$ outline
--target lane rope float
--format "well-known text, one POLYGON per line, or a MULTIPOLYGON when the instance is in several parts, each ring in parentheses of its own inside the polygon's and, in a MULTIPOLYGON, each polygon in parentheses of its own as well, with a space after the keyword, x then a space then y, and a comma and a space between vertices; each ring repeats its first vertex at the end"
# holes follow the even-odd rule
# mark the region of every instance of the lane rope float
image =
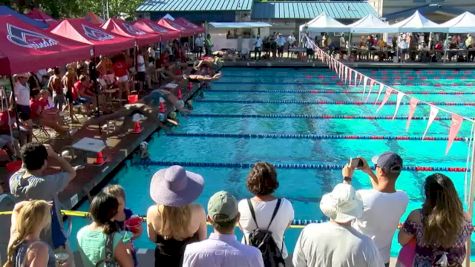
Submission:
MULTIPOLYGON (((247 104, 292 104, 315 105, 375 105, 371 102, 357 101, 312 101, 290 100, 232 100, 210 99, 201 99, 194 102, 211 103, 224 103, 247 104)), ((441 101, 437 102, 429 102, 434 105, 445 106, 475 106, 475 102, 448 102, 441 101)), ((389 101, 384 104, 387 105, 396 105, 396 101, 389 101)), ((399 105, 409 105, 409 103, 403 102, 399 105)))

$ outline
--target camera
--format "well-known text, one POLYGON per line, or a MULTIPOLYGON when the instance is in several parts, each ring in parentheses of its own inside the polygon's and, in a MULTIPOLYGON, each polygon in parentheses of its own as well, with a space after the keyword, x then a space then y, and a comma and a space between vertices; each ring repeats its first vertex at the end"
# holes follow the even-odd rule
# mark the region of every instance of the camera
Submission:
POLYGON ((364 165, 363 160, 361 158, 357 157, 358 158, 350 158, 350 162, 349 163, 350 167, 355 168, 362 168, 364 165))

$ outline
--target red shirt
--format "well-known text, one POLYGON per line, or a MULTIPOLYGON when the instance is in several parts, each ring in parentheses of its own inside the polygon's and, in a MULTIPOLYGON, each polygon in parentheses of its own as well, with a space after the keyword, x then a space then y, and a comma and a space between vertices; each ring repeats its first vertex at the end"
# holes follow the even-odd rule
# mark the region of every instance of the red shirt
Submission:
POLYGON ((40 101, 40 100, 31 99, 30 102, 31 115, 30 115, 32 119, 38 119, 40 116, 41 112, 43 109, 42 104, 40 101))
POLYGON ((10 133, 9 118, 8 111, 2 111, 4 112, 0 112, 0 134, 4 134, 9 135, 10 133))
POLYGON ((43 110, 50 105, 49 104, 49 103, 47 98, 40 97, 42 98, 39 99, 40 105, 41 106, 43 110))
POLYGON ((114 63, 113 66, 114 73, 116 77, 121 77, 127 75, 127 64, 123 61, 118 61, 114 63))
POLYGON ((74 83, 74 85, 72 89, 72 96, 73 100, 76 100, 81 92, 82 92, 83 88, 83 84, 80 80, 74 83))

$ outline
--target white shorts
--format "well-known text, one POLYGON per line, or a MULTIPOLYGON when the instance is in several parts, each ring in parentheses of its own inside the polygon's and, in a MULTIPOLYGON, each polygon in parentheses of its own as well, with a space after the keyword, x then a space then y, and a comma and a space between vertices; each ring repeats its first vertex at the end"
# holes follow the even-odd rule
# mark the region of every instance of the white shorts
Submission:
POLYGON ((130 79, 128 79, 128 75, 123 75, 125 76, 117 77, 117 80, 120 82, 126 82, 130 79))

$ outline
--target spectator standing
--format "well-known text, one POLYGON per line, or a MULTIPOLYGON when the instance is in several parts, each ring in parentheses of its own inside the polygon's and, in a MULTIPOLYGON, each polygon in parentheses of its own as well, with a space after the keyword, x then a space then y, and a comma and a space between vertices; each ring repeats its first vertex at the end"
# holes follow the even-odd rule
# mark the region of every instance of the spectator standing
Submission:
MULTIPOLYGON (((369 175, 372 185, 372 189, 357 190, 362 199, 364 207, 364 211, 361 217, 356 219, 353 225, 359 231, 373 239, 386 266, 389 266, 390 254, 390 250, 393 236, 398 226, 402 215, 405 211, 408 203, 408 195, 403 191, 396 190, 396 181, 400 174, 403 166, 403 160, 398 154, 391 152, 386 152, 373 158, 373 162, 376 166, 376 173, 374 173, 364 158, 359 158, 362 165, 361 170, 369 175)), ((345 181, 350 182, 355 168, 347 164, 343 170, 343 174, 345 181)))
POLYGON ((50 246, 42 241, 39 234, 50 225, 51 221, 50 211, 51 207, 45 200, 33 200, 31 201, 24 201, 15 205, 12 216, 12 227, 11 231, 12 235, 9 244, 7 254, 7 263, 3 266, 42 266, 53 267, 57 266, 54 253, 50 246))
POLYGON ((120 101, 122 101, 124 91, 127 96, 129 93, 129 82, 128 69, 128 65, 126 61, 126 57, 123 53, 120 55, 116 56, 113 60, 113 66, 114 74, 117 80, 119 87, 119 94, 118 96, 120 101))
MULTIPOLYGON (((132 210, 126 207, 125 200, 125 192, 123 188, 119 185, 109 185, 103 189, 103 193, 104 192, 113 196, 117 199, 118 203, 118 209, 117 213, 113 218, 117 226, 120 231, 130 231, 133 235, 132 239, 134 240, 140 237, 143 231, 142 224, 137 225, 132 229, 127 228, 126 223, 127 220, 131 219, 134 214, 132 210)), ((133 242, 130 243, 132 248, 131 253, 134 262, 134 266, 138 266, 138 263, 136 255, 136 251, 133 245, 133 242)))
POLYGON ((204 40, 202 34, 200 33, 195 39, 195 50, 197 54, 197 57, 201 57, 204 45, 204 40))
POLYGON ((66 101, 62 86, 61 81, 60 71, 58 67, 53 68, 53 74, 50 78, 48 82, 48 89, 53 96, 54 107, 61 111, 63 110, 63 106, 65 105, 66 101))
POLYGON ((150 195, 156 204, 148 208, 147 215, 147 230, 149 239, 158 245, 155 250, 155 266, 166 266, 168 267, 181 266, 183 261, 183 255, 186 245, 206 238, 206 215, 204 209, 198 204, 191 203, 197 199, 203 190, 204 180, 202 176, 192 172, 186 171, 183 167, 175 165, 165 169, 160 170, 153 175, 150 188, 150 195))
POLYGON ((257 35, 256 39, 254 43, 255 48, 254 51, 255 56, 255 60, 260 60, 261 56, 261 54, 263 42, 260 36, 261 35, 257 35))
POLYGON ((421 209, 417 209, 411 212, 399 233, 399 243, 403 245, 407 244, 410 240, 415 238, 416 242, 415 257, 413 266, 462 266, 466 253, 466 249, 465 245, 473 230, 471 219, 468 215, 463 212, 463 207, 453 184, 449 177, 439 173, 435 173, 427 177, 424 184, 425 200, 421 209))
POLYGON ((210 199, 208 203, 208 221, 212 224, 214 231, 207 240, 202 241, 187 245, 184 255, 183 267, 264 267, 261 252, 256 248, 239 243, 234 233, 234 228, 240 217, 237 200, 230 193, 221 191, 214 194, 210 199))
POLYGON ((212 54, 212 49, 214 45, 210 34, 207 34, 205 41, 204 39, 205 55, 207 56, 211 56, 212 54))
POLYGON ((286 40, 284 36, 279 33, 276 41, 277 43, 277 45, 278 57, 282 58, 283 56, 284 51, 284 47, 286 43, 286 40))
POLYGON ((145 61, 142 50, 140 48, 137 52, 137 62, 136 71, 137 69, 136 80, 138 81, 139 85, 139 91, 142 92, 144 88, 144 86, 146 79, 146 68, 145 61))
POLYGON ((287 41, 289 45, 289 48, 291 48, 295 47, 296 41, 296 39, 293 33, 292 33, 288 36, 287 41))
POLYGON ((92 200, 90 208, 90 215, 92 219, 92 223, 83 227, 78 231, 77 236, 79 251, 82 261, 84 267, 106 266, 115 263, 122 267, 130 267, 134 266, 132 257, 127 251, 130 247, 130 243, 131 237, 130 233, 120 231, 112 219, 117 214, 119 205, 117 199, 112 195, 100 192, 92 200))
POLYGON ((14 76, 16 80, 14 87, 14 91, 16 104, 16 108, 18 113, 19 118, 25 123, 29 124, 30 120, 30 116, 31 110, 29 105, 30 97, 30 89, 27 82, 29 75, 28 73, 21 73, 23 74, 18 74, 14 76))
POLYGON ((281 252, 283 260, 289 256, 284 241, 284 233, 294 218, 294 210, 290 201, 284 198, 278 198, 273 195, 279 185, 275 168, 272 164, 265 162, 257 162, 250 172, 247 178, 247 188, 254 196, 249 199, 244 199, 239 202, 239 207, 240 217, 239 224, 244 233, 243 242, 248 244, 249 236, 252 231, 258 228, 264 230, 272 231, 272 237, 281 252), (275 210, 277 210, 273 219, 272 218, 275 210))
POLYGON ((360 217, 363 212, 363 203, 361 197, 350 184, 342 183, 335 186, 332 192, 323 195, 320 204, 320 208, 324 215, 330 218, 329 222, 317 224, 313 223, 306 226, 301 232, 296 244, 293 256, 293 263, 294 267, 330 266, 334 267, 365 267, 363 266, 379 267, 383 266, 383 262, 381 258, 374 242, 371 238, 359 232, 351 226, 352 221, 360 217))
POLYGON ((75 68, 72 63, 67 66, 67 70, 65 74, 62 78, 63 92, 67 101, 69 108, 70 118, 73 123, 75 121, 74 116, 73 101, 73 97, 72 93, 74 85, 77 80, 76 72, 75 68))
MULTIPOLYGON (((60 210, 60 203, 58 199, 58 194, 65 189, 68 184, 75 178, 76 174, 75 170, 65 159, 61 157, 48 145, 44 145, 36 143, 28 143, 21 148, 21 155, 23 163, 22 168, 11 176, 9 182, 11 194, 15 196, 18 200, 30 200, 28 199, 51 201, 53 206, 51 220, 51 226, 45 231, 43 231, 42 239, 55 249, 61 247, 68 249, 66 237, 63 230, 62 218, 60 210), (59 172, 47 175, 45 170, 54 162, 58 164, 61 171, 59 172)), ((71 265, 73 257, 69 250, 70 255, 71 265)))

